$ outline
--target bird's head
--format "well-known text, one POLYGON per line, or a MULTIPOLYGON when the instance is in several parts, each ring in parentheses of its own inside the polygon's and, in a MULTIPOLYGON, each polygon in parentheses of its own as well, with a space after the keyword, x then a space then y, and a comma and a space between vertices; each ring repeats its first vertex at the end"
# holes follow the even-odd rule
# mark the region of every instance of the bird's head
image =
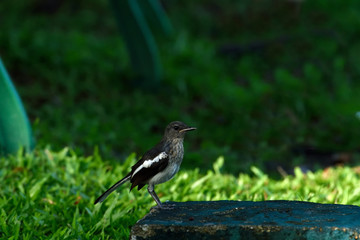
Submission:
POLYGON ((184 138, 186 132, 189 131, 195 130, 197 128, 187 126, 185 123, 179 121, 176 121, 172 122, 166 127, 164 137, 170 139, 180 138, 184 138))

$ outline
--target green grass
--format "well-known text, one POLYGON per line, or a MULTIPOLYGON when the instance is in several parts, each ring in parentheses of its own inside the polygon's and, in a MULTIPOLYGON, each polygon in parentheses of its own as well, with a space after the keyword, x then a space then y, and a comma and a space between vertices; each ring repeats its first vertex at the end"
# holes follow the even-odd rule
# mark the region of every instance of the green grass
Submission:
MULTIPOLYGON (((59 152, 55 152, 49 149, 35 151, 31 154, 24 155, 21 151, 15 156, 0 159, 0 210, 0 238, 5 239, 123 239, 128 238, 131 226, 139 219, 144 216, 155 203, 145 189, 129 193, 129 186, 123 186, 116 192, 112 194, 101 204, 93 205, 94 200, 107 188, 127 173, 131 166, 136 160, 134 154, 125 159, 123 165, 115 164, 105 161, 98 155, 97 150, 89 157, 78 156, 72 149, 65 148, 59 152)), ((358 185, 360 178, 359 169, 346 167, 331 168, 320 171, 303 174, 299 168, 295 169, 295 175, 276 180, 271 178, 256 167, 251 167, 252 175, 241 174, 237 176, 224 174, 222 170, 227 160, 220 156, 213 165, 212 169, 203 174, 197 168, 193 170, 181 170, 175 178, 168 182, 157 186, 156 190, 161 200, 180 201, 239 200, 245 201, 280 200, 298 200, 322 203, 335 203, 360 205, 360 192, 358 185)))

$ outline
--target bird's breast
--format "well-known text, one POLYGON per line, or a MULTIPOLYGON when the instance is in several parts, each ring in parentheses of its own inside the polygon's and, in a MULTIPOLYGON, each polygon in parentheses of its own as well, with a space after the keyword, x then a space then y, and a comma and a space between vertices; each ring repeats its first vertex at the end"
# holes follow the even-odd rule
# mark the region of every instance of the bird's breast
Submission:
POLYGON ((171 144, 171 145, 168 150, 169 162, 169 163, 165 169, 157 174, 149 180, 150 185, 151 184, 157 184, 165 182, 173 178, 175 174, 179 171, 181 163, 183 158, 184 152, 182 141, 171 144))
POLYGON ((180 165, 182 161, 184 154, 184 149, 182 140, 171 145, 170 149, 169 150, 169 164, 176 164, 180 165))

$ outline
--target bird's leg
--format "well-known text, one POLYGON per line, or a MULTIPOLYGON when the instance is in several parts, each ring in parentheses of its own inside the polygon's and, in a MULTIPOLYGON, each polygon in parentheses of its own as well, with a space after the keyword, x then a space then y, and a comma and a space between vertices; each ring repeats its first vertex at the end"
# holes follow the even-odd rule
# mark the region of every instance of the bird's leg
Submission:
POLYGON ((149 194, 150 194, 157 204, 159 208, 163 208, 162 204, 154 190, 154 185, 150 184, 147 189, 148 189, 149 194))

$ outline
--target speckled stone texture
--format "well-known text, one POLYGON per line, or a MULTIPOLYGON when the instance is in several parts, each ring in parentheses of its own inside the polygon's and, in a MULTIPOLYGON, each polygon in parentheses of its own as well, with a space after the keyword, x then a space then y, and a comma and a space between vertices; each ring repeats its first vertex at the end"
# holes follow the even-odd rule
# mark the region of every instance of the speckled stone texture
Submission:
POLYGON ((244 239, 248 240, 257 239, 299 239, 318 240, 327 239, 331 240, 356 239, 360 239, 360 207, 351 205, 323 204, 295 201, 265 201, 261 202, 239 201, 213 201, 209 202, 168 202, 163 204, 168 209, 163 209, 153 208, 144 218, 140 220, 132 227, 130 239, 134 240, 151 239, 157 240, 186 239, 244 239))

